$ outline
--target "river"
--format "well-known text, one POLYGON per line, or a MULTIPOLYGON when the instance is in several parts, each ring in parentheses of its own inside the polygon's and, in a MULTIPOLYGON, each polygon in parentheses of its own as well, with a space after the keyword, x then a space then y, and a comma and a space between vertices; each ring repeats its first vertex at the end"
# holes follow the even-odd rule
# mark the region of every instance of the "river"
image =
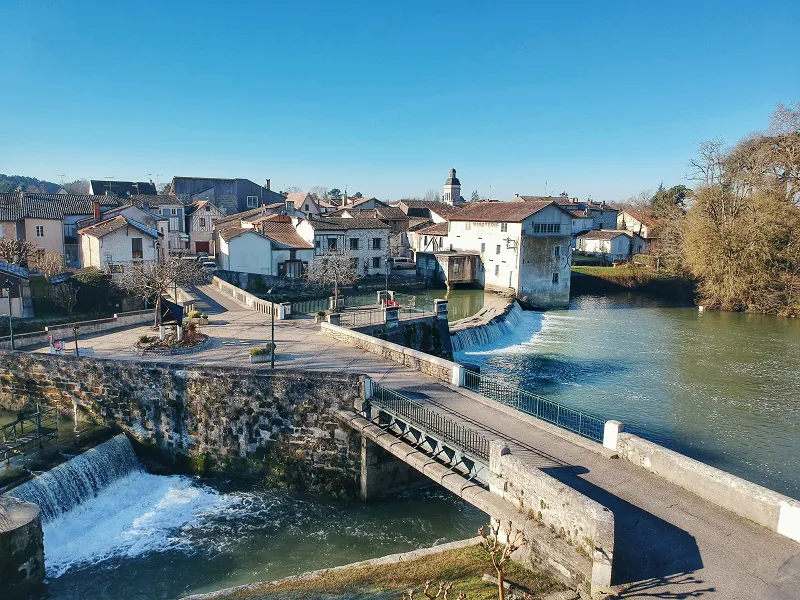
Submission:
POLYGON ((457 354, 456 359, 480 365, 484 374, 501 374, 506 381, 562 403, 606 419, 619 419, 630 431, 712 465, 795 498, 800 498, 800 321, 764 315, 712 311, 700 312, 694 307, 673 307, 648 297, 631 293, 604 297, 582 296, 573 299, 568 310, 525 313, 524 322, 513 335, 486 347, 473 347, 457 354))

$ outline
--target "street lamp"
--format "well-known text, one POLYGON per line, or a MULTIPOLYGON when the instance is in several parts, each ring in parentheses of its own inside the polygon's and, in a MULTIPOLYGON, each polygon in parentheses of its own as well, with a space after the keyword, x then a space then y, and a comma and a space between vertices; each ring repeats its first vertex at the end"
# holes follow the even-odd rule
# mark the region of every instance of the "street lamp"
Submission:
POLYGON ((270 349, 271 355, 271 369, 275 370, 274 369, 275 363, 275 348, 274 337, 275 331, 274 327, 275 321, 275 306, 273 294, 275 288, 271 288, 266 292, 270 300, 271 328, 271 344, 270 349))
POLYGON ((10 342, 10 348, 12 351, 15 350, 14 343, 13 328, 12 319, 12 305, 11 292, 13 288, 13 283, 8 279, 3 283, 2 288, 6 291, 8 298, 8 307, 9 311, 8 316, 9 320, 10 342))

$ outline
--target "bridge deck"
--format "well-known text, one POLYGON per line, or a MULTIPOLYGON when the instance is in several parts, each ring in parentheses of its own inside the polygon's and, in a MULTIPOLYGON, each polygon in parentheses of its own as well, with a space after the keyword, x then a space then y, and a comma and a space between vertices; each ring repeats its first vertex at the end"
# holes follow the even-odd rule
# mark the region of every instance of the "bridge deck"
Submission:
MULTIPOLYGON (((369 374, 376 382, 442 412, 492 438, 507 439, 516 455, 611 509, 615 516, 614 584, 630 585, 623 598, 705 598, 745 600, 769 600, 800 599, 800 545, 715 505, 627 461, 611 459, 493 407, 481 403, 418 372, 322 335, 312 320, 276 321, 276 337, 279 359, 275 367, 360 373, 369 374)), ((201 299, 227 324, 206 328, 211 336, 261 344, 270 339, 265 315, 244 309, 205 285, 200 292, 201 299)), ((139 360, 128 350, 141 331, 133 330, 93 338, 96 355, 139 360)), ((247 365, 247 344, 240 349, 215 344, 208 352, 173 357, 175 361, 247 365)))

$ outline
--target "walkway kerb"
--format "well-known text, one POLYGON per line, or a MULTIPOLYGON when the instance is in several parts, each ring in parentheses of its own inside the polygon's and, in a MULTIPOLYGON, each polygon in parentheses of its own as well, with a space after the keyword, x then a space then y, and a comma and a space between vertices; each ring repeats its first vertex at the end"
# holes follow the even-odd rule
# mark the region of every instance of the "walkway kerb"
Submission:
POLYGON ((607 420, 604 425, 603 446, 616 452, 618 443, 618 435, 624 430, 624 426, 621 422, 614 420, 607 420))

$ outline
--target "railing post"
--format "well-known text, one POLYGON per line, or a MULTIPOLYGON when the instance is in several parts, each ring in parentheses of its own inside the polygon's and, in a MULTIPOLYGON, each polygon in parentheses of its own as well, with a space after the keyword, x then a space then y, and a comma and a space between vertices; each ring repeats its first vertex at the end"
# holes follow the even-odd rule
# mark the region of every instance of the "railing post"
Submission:
POLYGON ((603 446, 614 451, 617 450, 619 434, 624 431, 624 426, 621 422, 613 420, 605 421, 603 436, 603 446))

